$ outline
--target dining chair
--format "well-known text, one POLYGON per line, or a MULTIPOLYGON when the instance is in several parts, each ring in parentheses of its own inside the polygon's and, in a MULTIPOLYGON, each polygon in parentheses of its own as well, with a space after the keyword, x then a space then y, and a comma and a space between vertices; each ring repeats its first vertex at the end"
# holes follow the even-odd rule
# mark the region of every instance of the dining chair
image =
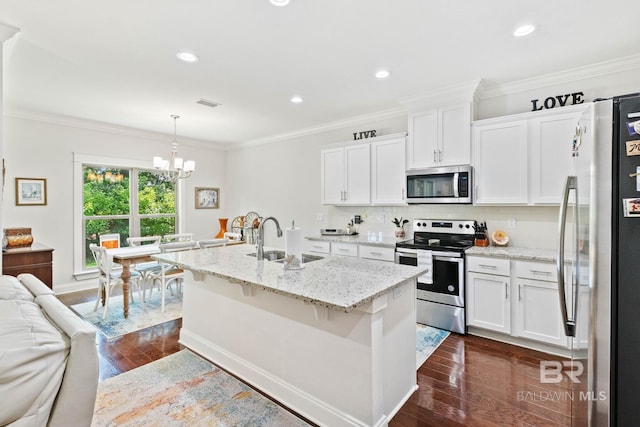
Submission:
MULTIPOLYGON (((160 272, 162 265, 157 261, 148 261, 131 266, 141 275, 140 280, 140 286, 142 289, 142 301, 146 303, 146 294, 145 285, 148 280, 150 275, 155 272, 155 273, 160 272)), ((158 246, 160 244, 162 237, 160 236, 146 236, 142 237, 127 237, 127 243, 129 247, 138 247, 146 245, 154 245, 158 246)))
MULTIPOLYGON (((160 272, 156 272, 150 273, 151 284, 149 298, 151 297, 154 287, 157 283, 162 294, 162 311, 164 311, 166 289, 168 288, 173 296, 173 291, 170 286, 174 283, 176 284, 176 291, 179 295, 184 275, 184 270, 169 264, 161 263, 161 267, 160 272)), ((161 243, 159 246, 161 253, 165 253, 183 251, 195 249, 198 245, 198 241, 184 241, 180 242, 161 243)))
MULTIPOLYGON (((109 298, 113 287, 119 284, 124 284, 121 277, 122 271, 120 270, 115 271, 112 269, 113 263, 109 258, 106 248, 92 243, 89 246, 99 271, 99 283, 97 297, 94 311, 96 311, 101 300, 104 307, 102 318, 105 319, 108 310, 109 298)), ((129 283, 134 285, 137 289, 139 299, 141 295, 139 279, 141 274, 131 269, 131 276, 129 283)), ((133 297, 133 286, 129 290, 132 302, 134 302, 133 297)))
POLYGON ((163 243, 182 242, 186 242, 193 241, 193 233, 178 233, 176 234, 168 234, 163 236, 162 241, 163 243))
POLYGON ((119 248, 120 246, 120 234, 116 233, 112 233, 110 234, 103 234, 99 235, 99 245, 108 249, 119 248))
POLYGON ((199 241, 198 244, 201 249, 215 247, 224 246, 228 243, 229 239, 227 238, 216 238, 218 239, 203 240, 199 241))

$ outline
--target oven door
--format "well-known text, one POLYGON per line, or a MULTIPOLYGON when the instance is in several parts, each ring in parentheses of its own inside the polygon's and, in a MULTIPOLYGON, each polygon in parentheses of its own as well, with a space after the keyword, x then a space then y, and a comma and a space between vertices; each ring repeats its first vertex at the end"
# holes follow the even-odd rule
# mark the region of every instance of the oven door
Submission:
POLYGON ((455 306, 464 307, 464 296, 465 292, 464 283, 464 259, 462 254, 454 252, 444 252, 434 251, 432 254, 432 276, 427 275, 419 277, 417 281, 417 297, 421 299, 455 306))

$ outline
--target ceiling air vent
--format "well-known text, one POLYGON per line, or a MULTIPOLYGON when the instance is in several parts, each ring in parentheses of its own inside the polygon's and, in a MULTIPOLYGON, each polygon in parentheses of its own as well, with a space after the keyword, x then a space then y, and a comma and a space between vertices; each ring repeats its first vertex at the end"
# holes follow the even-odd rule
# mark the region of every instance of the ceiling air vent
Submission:
POLYGON ((211 101, 204 99, 200 99, 197 103, 208 107, 215 108, 221 105, 221 104, 211 101))

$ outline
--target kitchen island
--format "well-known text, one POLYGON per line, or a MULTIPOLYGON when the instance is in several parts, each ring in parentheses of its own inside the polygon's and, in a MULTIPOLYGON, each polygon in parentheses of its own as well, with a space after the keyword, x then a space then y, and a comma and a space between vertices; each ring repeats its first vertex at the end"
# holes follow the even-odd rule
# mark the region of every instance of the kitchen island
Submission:
POLYGON ((283 264, 272 261, 258 261, 248 253, 255 252, 251 245, 234 246, 154 255, 156 259, 179 266, 187 271, 184 287, 183 320, 180 338, 182 344, 227 370, 315 423, 333 426, 384 426, 416 389, 415 303, 416 299, 415 278, 427 271, 422 268, 365 260, 331 257, 308 263, 300 270, 284 270, 283 264))

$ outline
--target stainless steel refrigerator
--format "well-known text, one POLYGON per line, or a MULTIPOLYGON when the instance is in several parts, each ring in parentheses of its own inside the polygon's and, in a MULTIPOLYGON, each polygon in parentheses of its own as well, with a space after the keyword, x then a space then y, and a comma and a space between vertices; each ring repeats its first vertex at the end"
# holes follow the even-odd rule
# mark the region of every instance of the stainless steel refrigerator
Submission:
POLYGON ((637 426, 640 409, 640 299, 640 274, 636 268, 640 260, 640 93, 593 102, 576 124, 575 134, 566 148, 573 161, 574 171, 566 179, 563 202, 560 209, 558 253, 557 261, 559 298, 564 321, 564 329, 572 344, 572 360, 563 367, 571 390, 572 421, 574 426, 637 426))

